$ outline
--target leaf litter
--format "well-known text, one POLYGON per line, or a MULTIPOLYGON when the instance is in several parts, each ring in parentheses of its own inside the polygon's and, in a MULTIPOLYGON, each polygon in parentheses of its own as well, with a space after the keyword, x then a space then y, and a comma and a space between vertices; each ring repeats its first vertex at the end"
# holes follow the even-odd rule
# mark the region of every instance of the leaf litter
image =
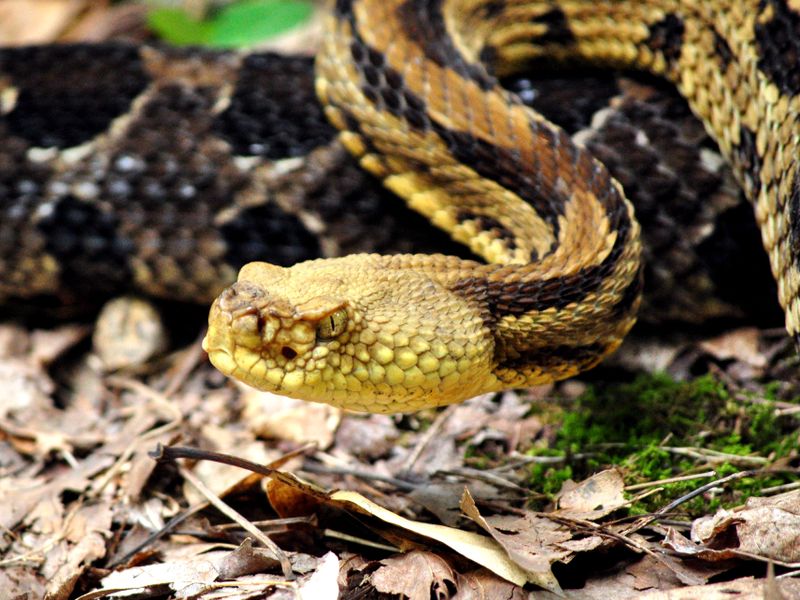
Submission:
MULTIPOLYGON (((652 513, 637 512, 637 500, 662 493, 669 480, 630 483, 631 465, 592 468, 576 483, 568 477, 549 493, 531 485, 531 467, 553 469, 590 462, 594 451, 580 446, 550 455, 531 451, 551 448, 562 428, 552 398, 576 398, 588 389, 583 382, 477 399, 447 409, 400 417, 354 415, 242 389, 209 368, 197 344, 144 361, 118 362, 121 370, 109 373, 91 347, 92 326, 71 324, 39 329, 10 324, 0 324, 0 591, 9 598, 300 598, 309 599, 378 597, 433 598, 701 598, 760 597, 776 600, 800 596, 800 492, 791 480, 773 485, 770 495, 753 495, 687 520, 678 509, 697 496, 712 505, 732 479, 717 467, 725 461, 704 448, 677 448, 695 462, 683 477, 694 490, 669 497, 652 513), (149 453, 160 444, 216 451, 271 466, 258 475, 199 456, 175 461, 155 461, 149 453)), ((694 344, 649 343, 619 355, 618 364, 665 371, 684 378, 701 368, 713 371, 736 403, 768 406, 797 428, 792 357, 783 345, 783 335, 743 328, 694 344), (759 377, 778 382, 770 391, 758 384, 759 377)), ((123 30, 132 39, 143 38, 140 8, 76 0, 28 3, 27 9, 41 11, 40 27, 15 40, 17 28, 0 26, 3 43, 103 38, 123 30)), ((740 479, 797 471, 797 450, 782 454, 752 457, 740 479)), ((0 23, 13 23, 11 3, 0 8, 0 23)))

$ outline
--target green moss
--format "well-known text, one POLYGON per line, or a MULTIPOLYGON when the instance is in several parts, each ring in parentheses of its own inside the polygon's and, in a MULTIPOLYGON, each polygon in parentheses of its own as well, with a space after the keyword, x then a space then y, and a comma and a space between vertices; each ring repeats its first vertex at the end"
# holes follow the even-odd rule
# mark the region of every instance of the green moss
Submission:
MULTIPOLYGON (((663 374, 640 376, 629 384, 591 385, 566 411, 552 443, 548 448, 531 448, 528 454, 539 457, 560 456, 565 460, 559 463, 535 464, 530 471, 530 489, 552 496, 567 478, 580 480, 599 470, 615 465, 623 470, 627 484, 645 483, 663 479, 714 470, 717 478, 754 467, 752 457, 761 457, 770 462, 797 452, 797 422, 777 419, 772 403, 777 387, 760 396, 768 400, 756 403, 733 399, 723 384, 707 375, 688 382, 678 382, 663 374)), ((737 480, 718 490, 701 495, 679 508, 690 515, 705 514, 721 506, 734 506, 763 488, 791 481, 793 476, 775 474, 737 480)), ((650 512, 712 480, 708 478, 685 481, 664 485, 663 490, 632 507, 632 513, 650 512)))

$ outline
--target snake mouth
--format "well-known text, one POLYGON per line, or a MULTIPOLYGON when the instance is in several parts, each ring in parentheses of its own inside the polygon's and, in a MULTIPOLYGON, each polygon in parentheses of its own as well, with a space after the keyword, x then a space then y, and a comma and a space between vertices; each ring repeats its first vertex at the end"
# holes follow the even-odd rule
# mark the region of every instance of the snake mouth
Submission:
POLYGON ((208 329, 202 343, 211 363, 224 374, 230 376, 242 371, 237 357, 244 350, 256 351, 261 344, 260 327, 260 313, 256 302, 263 297, 263 292, 255 286, 243 286, 237 283, 224 290, 211 306, 208 319, 208 329))
POLYGON ((232 352, 227 348, 222 346, 214 345, 214 342, 210 340, 207 334, 202 343, 203 350, 207 353, 209 360, 215 368, 227 376, 235 376, 239 369, 232 352))

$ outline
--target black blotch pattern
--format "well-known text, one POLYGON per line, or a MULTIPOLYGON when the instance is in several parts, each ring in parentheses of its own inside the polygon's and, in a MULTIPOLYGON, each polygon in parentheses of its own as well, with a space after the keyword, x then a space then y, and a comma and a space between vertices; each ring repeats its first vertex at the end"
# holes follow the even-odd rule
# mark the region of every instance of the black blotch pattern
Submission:
POLYGON ((620 299, 613 308, 613 314, 619 317, 628 314, 636 301, 642 294, 644 287, 644 266, 640 265, 639 270, 634 279, 628 286, 623 293, 620 299))
MULTIPOLYGON (((552 194, 544 182, 545 177, 555 181, 555 173, 546 173, 544 164, 535 169, 523 164, 519 152, 493 145, 464 132, 450 130, 434 123, 433 129, 446 145, 451 153, 457 160, 487 179, 493 180, 531 205, 536 211, 553 229, 554 235, 558 235, 558 217, 563 214, 565 198, 559 198, 552 194)), ((550 139, 550 147, 562 146, 575 150, 572 146, 566 144, 566 140, 550 139)), ((547 129, 542 129, 542 135, 549 136, 554 135, 547 129)), ((566 137, 566 133, 557 135, 566 137)))
POLYGON ((721 36, 716 29, 712 29, 712 32, 714 43, 715 54, 719 57, 723 71, 726 70, 734 58, 733 53, 726 39, 721 36))
POLYGON ((757 19, 755 29, 756 37, 759 53, 758 68, 765 73, 770 80, 778 86, 782 93, 794 96, 800 93, 800 14, 788 6, 786 0, 761 0, 759 9, 762 13, 766 8, 771 7, 773 12, 773 18, 764 23, 757 19))
POLYGON ((446 29, 442 9, 443 0, 408 0, 398 8, 401 20, 407 24, 407 32, 410 39, 423 49, 427 57, 439 66, 450 68, 461 76, 474 82, 486 90, 491 89, 497 85, 496 79, 488 73, 484 65, 471 63, 459 52, 446 29))
POLYGON ((231 144, 234 154, 256 156, 275 159, 303 156, 315 148, 328 143, 336 134, 335 129, 326 121, 314 90, 313 59, 309 57, 288 57, 265 53, 249 55, 244 60, 230 106, 214 121, 214 132, 231 144))
POLYGON ((455 293, 484 299, 492 315, 499 319, 505 316, 520 316, 532 311, 542 311, 554 308, 560 310, 572 303, 578 303, 588 294, 597 290, 612 272, 627 243, 630 230, 630 223, 627 219, 627 214, 622 206, 617 221, 617 238, 611 251, 602 263, 582 269, 575 274, 532 281, 504 281, 470 277, 455 283, 452 289, 455 293))
POLYGON ((565 345, 544 347, 526 351, 515 352, 515 356, 498 364, 499 369, 519 370, 531 365, 535 365, 541 368, 545 368, 566 363, 574 363, 580 365, 594 362, 603 351, 602 344, 595 343, 582 346, 571 346, 565 345))
POLYGON ((654 51, 662 53, 667 61, 672 62, 678 59, 680 56, 683 40, 684 28, 684 21, 674 14, 668 14, 664 19, 650 26, 650 34, 644 43, 654 51))
MULTIPOLYGON (((777 301, 766 302, 765 298, 777 298, 777 285, 770 272, 769 259, 766 253, 760 250, 761 237, 754 219, 752 205, 742 202, 716 217, 714 230, 697 248, 698 259, 706 268, 714 285, 715 296, 740 308, 753 317, 755 323, 764 326, 773 326, 781 323, 783 314, 777 301)), ((800 244, 792 252, 796 260, 800 253, 800 244)), ((792 223, 797 224, 797 220, 792 219, 792 223)))
POLYGON ((113 211, 101 209, 99 204, 82 202, 71 196, 65 196, 56 203, 51 213, 39 221, 38 227, 46 242, 46 251, 56 258, 61 269, 62 281, 67 282, 69 292, 77 298, 83 293, 89 294, 108 293, 125 287, 133 276, 127 260, 134 250, 134 243, 128 238, 118 234, 119 216, 113 211))
POLYGON ((377 252, 383 254, 402 252, 440 252, 473 258, 465 247, 451 240, 445 232, 432 226, 426 218, 408 208, 406 204, 383 187, 378 180, 366 173, 342 148, 341 153, 322 173, 315 175, 312 170, 304 176, 299 203, 326 224, 326 234, 336 240, 342 254, 365 252, 377 252), (335 185, 331 185, 330 173, 336 173, 335 185))
POLYGON ((532 65, 531 72, 538 74, 535 80, 524 77, 510 77, 501 81, 503 86, 516 94, 524 104, 535 109, 548 119, 571 134, 590 126, 592 117, 597 111, 608 106, 611 99, 620 93, 616 78, 611 72, 598 74, 579 71, 569 78, 544 70, 544 65, 532 65), (582 90, 581 94, 575 94, 575 89, 582 90))
POLYGON ((88 45, 75 45, 28 47, 0 50, 0 72, 10 76, 12 84, 18 88, 19 94, 14 109, 4 116, 0 115, 0 121, 4 121, 10 134, 26 139, 32 146, 66 148, 87 142, 108 127, 112 120, 128 111, 131 103, 146 87, 149 81, 137 49, 132 46, 120 44, 88 45))
MULTIPOLYGON (((447 146, 453 156, 482 176, 495 181, 530 204, 558 235, 558 217, 563 214, 564 200, 546 192, 549 188, 544 181, 555 181, 557 167, 551 154, 549 162, 540 164, 535 170, 523 164, 518 151, 499 147, 476 138, 468 133, 450 130, 430 120, 424 102, 405 87, 403 76, 386 64, 384 55, 371 47, 355 34, 351 43, 351 55, 363 77, 362 90, 369 101, 375 104, 379 110, 385 110, 405 120, 413 127, 421 131, 432 128, 447 146)), ((555 148, 560 160, 565 160, 572 164, 577 160, 576 149, 563 131, 554 132, 546 128, 540 128, 536 133, 548 147, 555 148)), ((607 189, 608 193, 598 199, 606 206, 615 206, 612 187, 599 185, 595 189, 607 189)), ((598 172, 587 173, 586 177, 596 177, 598 172)))
POLYGON ((343 16, 348 16, 352 15, 352 6, 353 0, 336 0, 334 6, 334 14, 340 17, 343 16))
POLYGON ((233 219, 220 227, 220 232, 227 245, 225 261, 237 268, 251 261, 265 261, 282 266, 287 266, 321 256, 321 250, 316 236, 305 228, 301 221, 293 215, 286 213, 273 204, 263 204, 243 211, 233 219))
POLYGON ((563 11, 558 8, 554 8, 533 19, 533 22, 546 25, 547 29, 545 33, 534 40, 536 43, 544 45, 549 44, 568 45, 574 43, 575 39, 575 35, 571 30, 567 19, 563 11))
POLYGON ((788 207, 790 222, 790 227, 791 253, 796 266, 800 269, 800 168, 795 170, 790 197, 789 196, 788 207))
MULTIPOLYGON (((368 45, 359 37, 355 34, 351 45, 351 55, 358 69, 363 74, 362 91, 367 99, 374 104, 380 110, 385 110, 398 117, 405 120, 414 128, 421 131, 427 130, 430 126, 430 122, 424 102, 406 88, 403 77, 396 70, 386 65, 384 55, 368 45)), ((346 106, 341 109, 346 110, 346 106)))
POLYGON ((506 3, 500 0, 490 0, 482 5, 483 16, 487 19, 491 19, 496 17, 500 15, 504 11, 506 7, 506 3))
POLYGON ((755 198, 759 193, 761 189, 761 181, 760 176, 762 165, 762 160, 757 151, 756 144, 756 134, 746 126, 742 125, 740 129, 740 143, 734 150, 734 157, 740 167, 749 179, 752 190, 745 190, 751 198, 755 198))

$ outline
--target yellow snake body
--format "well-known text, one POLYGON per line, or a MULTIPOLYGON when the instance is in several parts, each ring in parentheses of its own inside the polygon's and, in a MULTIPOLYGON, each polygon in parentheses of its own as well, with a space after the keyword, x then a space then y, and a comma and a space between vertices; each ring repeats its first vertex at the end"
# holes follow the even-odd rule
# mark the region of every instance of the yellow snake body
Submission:
POLYGON ((641 0, 637 1, 531 0, 338 0, 327 18, 327 32, 317 60, 317 93, 345 145, 365 167, 411 206, 486 260, 486 264, 438 255, 360 255, 303 263, 287 269, 261 263, 248 264, 212 307, 205 346, 213 363, 222 371, 261 389, 358 410, 396 412, 455 402, 485 392, 563 379, 593 366, 618 347, 635 320, 641 285, 639 228, 628 200, 604 167, 563 133, 499 86, 495 77, 521 69, 543 57, 649 70, 674 82, 734 165, 744 189, 754 203, 791 335, 800 333, 800 279, 796 262, 800 243, 800 183, 797 179, 800 94, 797 40, 785 39, 800 30, 792 5, 782 0, 641 0))

